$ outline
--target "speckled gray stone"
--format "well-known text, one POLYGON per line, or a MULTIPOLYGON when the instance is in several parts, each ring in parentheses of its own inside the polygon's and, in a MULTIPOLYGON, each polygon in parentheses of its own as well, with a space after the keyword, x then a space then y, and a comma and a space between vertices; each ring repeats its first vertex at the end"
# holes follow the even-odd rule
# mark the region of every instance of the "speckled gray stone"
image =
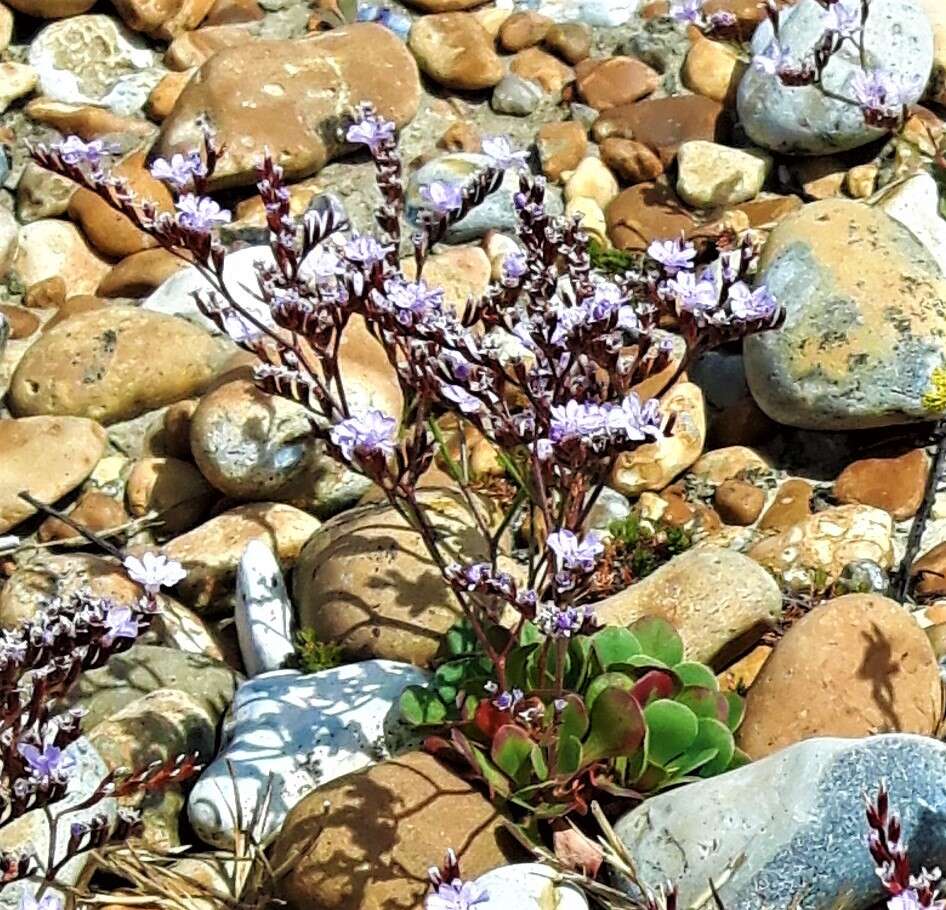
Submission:
MULTIPOLYGON (((842 99, 854 99, 851 83, 860 66, 856 48, 849 42, 832 58, 824 73, 824 86, 839 98, 830 98, 817 86, 784 86, 778 77, 749 66, 738 90, 738 116, 748 136, 757 144, 773 150, 795 154, 820 154, 859 147, 883 135, 884 131, 866 125, 859 107, 842 99)), ((865 33, 868 65, 918 85, 908 102, 918 101, 930 76, 933 60, 933 30, 926 16, 914 0, 872 0, 865 33)), ((807 58, 824 32, 828 14, 816 0, 804 0, 780 13, 779 42, 793 62, 807 58)), ((752 40, 752 54, 763 53, 773 42, 773 26, 767 19, 756 30, 752 40)))
POLYGON ((759 276, 788 312, 783 328, 751 337, 744 344, 744 361, 749 389, 764 412, 777 422, 806 429, 843 430, 871 428, 930 419, 921 401, 931 382, 932 371, 946 361, 946 280, 930 254, 907 229, 876 208, 848 200, 836 199, 813 203, 782 221, 772 232, 761 257, 759 276))
MULTIPOLYGON (((512 196, 519 190, 519 174, 513 170, 508 170, 498 191, 492 194, 480 205, 476 207, 460 221, 449 228, 445 240, 449 243, 460 243, 472 241, 482 237, 490 229, 501 231, 515 231, 518 222, 512 196)), ((487 166, 489 160, 485 155, 474 153, 449 153, 429 162, 414 173, 408 182, 406 192, 407 216, 414 224, 425 203, 419 193, 421 187, 437 181, 464 185, 487 166)), ((554 187, 548 187, 546 192, 547 210, 554 214, 562 212, 560 191, 554 187)))
POLYGON ((862 794, 875 792, 881 779, 887 781, 892 807, 902 815, 904 837, 913 867, 941 865, 946 854, 946 745, 932 738, 906 734, 890 734, 859 740, 828 738, 807 740, 737 770, 653 797, 618 821, 614 829, 633 855, 641 880, 653 886, 669 880, 680 889, 679 906, 707 910, 714 905, 707 886, 711 877, 717 882, 721 904, 730 910, 825 910, 838 907, 853 910, 867 907, 883 896, 866 845, 867 830, 862 794))
POLYGON ((492 109, 498 113, 524 117, 534 112, 538 107, 543 97, 543 90, 537 83, 510 72, 494 87, 490 102, 492 109))

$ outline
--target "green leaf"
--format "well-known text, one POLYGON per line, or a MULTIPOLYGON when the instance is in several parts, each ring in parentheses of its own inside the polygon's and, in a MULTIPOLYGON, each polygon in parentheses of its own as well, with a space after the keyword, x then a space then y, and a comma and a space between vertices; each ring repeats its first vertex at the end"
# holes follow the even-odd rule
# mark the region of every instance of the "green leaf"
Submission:
POLYGON ((636 671, 642 669, 647 670, 657 669, 670 671, 670 666, 662 661, 647 654, 642 654, 632 655, 625 663, 612 665, 612 670, 622 672, 626 672, 626 667, 636 671))
POLYGON ((507 778, 487 757, 480 747, 473 745, 471 749, 477 769, 490 788, 504 798, 508 798, 511 792, 511 788, 507 778))
POLYGON ((493 739, 491 751, 491 758, 497 767, 516 782, 521 784, 528 776, 528 772, 532 759, 532 751, 534 742, 525 730, 513 724, 507 724, 499 728, 493 739))
POLYGON ((717 756, 702 767, 700 771, 700 776, 707 777, 721 773, 726 770, 733 758, 735 750, 735 745, 732 733, 724 723, 714 718, 699 718, 699 730, 695 744, 703 748, 715 748, 718 752, 717 756))
POLYGON ((399 701, 401 714, 405 721, 416 726, 424 726, 440 724, 447 718, 447 707, 434 692, 424 687, 414 685, 407 687, 402 693, 399 701))
POLYGON ((716 758, 718 750, 714 748, 699 749, 692 747, 687 752, 673 760, 666 769, 672 779, 689 775, 708 762, 716 758))
POLYGON ((585 735, 589 726, 589 720, 588 711, 580 696, 573 693, 565 697, 565 706, 559 715, 559 731, 561 735, 569 735, 574 736, 581 740, 585 735))
POLYGON ((683 642, 677 632, 669 622, 661 617, 653 616, 645 616, 638 620, 630 626, 630 630, 637 638, 643 653, 659 660, 670 666, 675 666, 683 660, 684 654, 683 642))
POLYGON ((626 674, 615 672, 610 672, 595 677, 588 686, 585 692, 584 701, 586 709, 590 712, 597 697, 608 688, 616 687, 628 692, 634 688, 635 680, 626 674))
POLYGON ((533 744, 531 755, 531 761, 532 767, 539 780, 544 782, 548 779, 549 773, 549 768, 542 749, 538 744, 533 744))
POLYGON ((590 636, 579 635, 571 638, 568 647, 565 680, 566 688, 573 690, 581 690, 589 673, 592 662, 590 658, 592 644, 590 636))
POLYGON ((699 717, 710 717, 720 720, 724 720, 729 710, 725 697, 716 691, 707 688, 694 686, 686 689, 677 695, 675 701, 685 705, 699 717))
POLYGON ((674 701, 663 699, 650 703, 643 712, 647 726, 648 750, 649 761, 662 767, 691 747, 697 736, 699 726, 697 716, 686 706, 674 701))
POLYGON ((479 643, 471 624, 465 620, 461 620, 447 631, 445 639, 447 653, 455 657, 473 654, 479 651, 479 643))
POLYGON ((693 661, 683 661, 672 668, 684 686, 696 686, 718 691, 718 681, 712 670, 703 664, 693 661))
POLYGON ((729 709, 726 723, 729 729, 734 732, 738 729, 742 722, 745 714, 745 701, 741 696, 734 692, 728 692, 723 694, 727 701, 729 709))
POLYGON ((576 773, 582 766, 583 751, 582 742, 575 736, 566 734, 559 737, 557 752, 557 766, 556 770, 558 776, 570 776, 576 773))
POLYGON ((590 710, 590 732, 583 746, 582 766, 586 766, 592 762, 604 758, 630 756, 638 750, 643 743, 646 731, 644 718, 639 705, 630 692, 618 687, 609 687, 599 694, 590 710))
POLYGON ((533 622, 528 621, 524 623, 520 633, 519 643, 523 646, 532 645, 539 645, 545 638, 533 622))
POLYGON ((640 644, 634 634, 627 629, 619 626, 607 626, 594 634, 591 638, 592 647, 603 672, 608 671, 613 664, 626 663, 630 657, 641 652, 640 644))
POLYGON ((743 751, 737 747, 734 752, 733 757, 727 769, 725 770, 733 770, 748 764, 751 762, 751 758, 743 751))

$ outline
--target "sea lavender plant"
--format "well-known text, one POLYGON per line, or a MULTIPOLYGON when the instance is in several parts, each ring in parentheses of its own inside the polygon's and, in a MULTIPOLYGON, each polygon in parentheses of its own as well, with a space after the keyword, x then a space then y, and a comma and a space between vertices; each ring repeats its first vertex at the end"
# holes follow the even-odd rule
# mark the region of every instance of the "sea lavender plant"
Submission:
POLYGON ((49 601, 33 618, 14 630, 0 631, 0 828, 31 811, 44 811, 49 824, 49 844, 46 856, 40 857, 30 843, 15 850, 0 852, 0 890, 11 883, 27 879, 37 886, 40 899, 25 891, 22 907, 59 910, 59 898, 41 893, 55 882, 60 869, 76 856, 128 838, 139 828, 137 813, 121 808, 114 824, 101 812, 83 822, 69 821, 77 812, 90 809, 110 797, 120 798, 185 781, 199 770, 193 756, 180 756, 167 763, 158 762, 135 772, 119 769, 109 773, 84 800, 56 814, 54 806, 68 794, 76 766, 68 749, 81 735, 82 708, 73 708, 55 713, 57 702, 67 694, 82 672, 104 666, 111 657, 128 649, 150 626, 159 609, 157 596, 160 589, 182 580, 182 566, 158 554, 145 554, 141 557, 125 557, 123 565, 129 577, 143 586, 144 594, 132 605, 82 592, 49 601), (62 835, 67 837, 64 850, 60 850, 62 835), (59 831, 67 823, 69 833, 59 831))
MULTIPOLYGON (((392 508, 415 530, 453 593, 499 694, 512 691, 508 663, 525 635, 543 638, 551 680, 526 693, 526 704, 510 721, 527 724, 565 700, 569 648, 595 629, 592 578, 603 549, 600 538, 584 526, 621 455, 673 433, 673 418, 658 401, 702 351, 780 325, 781 309, 764 286, 750 287, 758 256, 753 238, 724 233, 701 249, 678 238, 652 245, 645 269, 605 278, 591 269, 588 238, 578 220, 554 217, 544 207, 545 183, 525 172, 525 156, 501 136, 483 143, 489 164, 463 186, 434 182, 423 188, 419 228, 408 237, 401 235, 405 201, 394 126, 361 105, 344 133, 348 143, 365 147, 374 161, 380 198, 377 236, 357 234, 329 200, 319 200, 298 223, 292 217, 282 170, 270 156, 260 161, 258 187, 269 226, 272 261, 257 263, 257 287, 249 303, 224 278, 225 251, 214 229, 230 218, 206 193, 219 153, 209 136, 202 155, 186 154, 152 162, 152 171, 176 196, 176 213, 162 213, 100 167, 97 148, 84 161, 76 141, 34 149, 35 160, 99 195, 165 248, 196 266, 211 288, 196 295, 199 309, 236 343, 259 359, 254 378, 261 389, 301 404, 311 412, 312 434, 335 460, 375 482, 392 508), (521 252, 508 255, 485 293, 456 310, 424 279, 427 257, 449 228, 499 188, 507 170, 521 171, 515 203, 521 252), (384 352, 404 400, 402 414, 355 410, 341 370, 342 338, 355 321, 365 325, 384 352), (481 564, 457 564, 417 488, 438 453, 453 477, 488 556, 481 564), (468 434, 490 442, 515 488, 497 519, 479 498, 470 476, 468 434), (499 566, 510 531, 524 524, 531 529, 515 578, 499 566), (448 454, 442 427, 446 420, 461 428, 459 457, 448 454), (406 274, 400 259, 405 249, 413 261, 413 275, 406 274), (647 379, 655 394, 642 400, 638 390, 647 379)), ((684 687, 675 676, 670 689, 684 687)))

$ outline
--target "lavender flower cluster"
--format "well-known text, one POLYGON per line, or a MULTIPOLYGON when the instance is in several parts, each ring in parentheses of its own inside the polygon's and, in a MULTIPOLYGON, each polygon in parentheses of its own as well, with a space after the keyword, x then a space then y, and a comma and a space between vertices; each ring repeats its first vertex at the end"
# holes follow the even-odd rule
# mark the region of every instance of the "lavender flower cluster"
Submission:
MULTIPOLYGON (((766 8, 774 29, 774 37, 767 47, 752 56, 752 65, 761 72, 777 77, 787 86, 820 85, 825 70, 832 57, 846 44, 853 46, 862 62, 861 68, 853 77, 850 88, 853 97, 843 99, 860 108, 867 123, 878 128, 895 128, 902 122, 907 103, 921 93, 924 86, 912 80, 880 68, 868 67, 864 44, 864 31, 868 17, 870 0, 818 0, 826 11, 824 32, 808 54, 800 58, 789 53, 779 40, 778 31, 779 20, 776 0, 765 0, 766 8)), ((676 21, 696 26, 710 37, 731 38, 737 24, 734 16, 726 11, 707 14, 703 11, 706 0, 675 0, 671 5, 671 15, 676 21)))

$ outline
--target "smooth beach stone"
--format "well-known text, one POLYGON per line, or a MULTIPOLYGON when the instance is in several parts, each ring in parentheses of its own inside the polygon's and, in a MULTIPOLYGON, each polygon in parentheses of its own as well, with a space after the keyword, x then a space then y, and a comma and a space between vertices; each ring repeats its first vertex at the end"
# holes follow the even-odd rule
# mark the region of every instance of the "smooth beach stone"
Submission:
MULTIPOLYGON (((760 146, 788 154, 822 154, 859 147, 884 135, 884 130, 867 125, 859 106, 846 100, 853 97, 853 79, 862 71, 856 42, 848 41, 831 58, 823 74, 824 89, 838 97, 831 97, 819 86, 785 86, 777 76, 750 65, 741 79, 737 100, 739 118, 748 136, 760 146)), ((869 67, 885 71, 903 84, 915 86, 903 99, 908 106, 921 98, 933 65, 933 32, 929 21, 915 0, 872 0, 863 36, 869 67)), ((788 57, 797 61, 807 58, 821 39, 829 20, 827 10, 815 0, 802 0, 779 14, 778 41, 788 57)), ((764 53, 775 40, 771 22, 766 20, 756 29, 751 44, 752 55, 764 53)))
POLYGON ((909 230, 928 250, 942 270, 946 273, 946 220, 940 215, 938 186, 932 175, 925 171, 921 171, 902 182, 897 183, 878 201, 878 207, 909 230))
POLYGON ((252 540, 246 547, 237 570, 235 619, 240 649, 247 674, 251 677, 284 667, 287 659, 295 654, 293 608, 288 595, 280 566, 268 544, 261 540, 252 540))
POLYGON ((140 111, 151 90, 161 77, 163 69, 159 67, 157 56, 138 35, 128 30, 119 20, 107 15, 91 14, 61 20, 45 27, 29 44, 28 62, 36 69, 43 95, 49 100, 77 104, 100 105, 122 115, 140 111))
POLYGON ((318 895, 318 910, 387 910, 420 908, 430 891, 427 869, 441 861, 448 847, 454 849, 466 880, 521 858, 524 852, 509 835, 502 816, 484 794, 425 752, 413 751, 335 780, 310 793, 289 815, 274 845, 272 863, 289 871, 280 882, 278 894, 287 901, 289 910, 313 910, 313 895, 318 895))
POLYGON ((864 429, 930 419, 921 399, 931 386, 932 373, 946 360, 946 279, 926 249, 908 230, 878 209, 854 201, 832 199, 810 204, 781 221, 773 230, 761 256, 758 275, 787 312, 781 329, 752 336, 744 343, 744 361, 749 388, 762 410, 777 422, 806 429, 864 429))
POLYGON ((88 417, 106 424, 127 420, 203 391, 232 350, 230 344, 183 320, 122 305, 76 314, 45 333, 27 350, 12 378, 9 397, 11 410, 19 416, 49 414, 88 417))
POLYGON ((172 690, 181 692, 197 703, 217 723, 228 709, 240 680, 239 674, 222 662, 203 655, 188 653, 172 648, 139 643, 125 651, 111 657, 105 666, 84 672, 65 700, 67 707, 80 707, 86 711, 83 721, 85 729, 91 729, 117 715, 132 703, 157 690, 172 690))
POLYGON ((287 670, 265 674, 240 685, 232 706, 231 736, 220 755, 201 775, 188 800, 188 816, 197 834, 209 844, 222 847, 232 846, 237 816, 234 789, 235 780, 243 821, 248 824, 265 794, 270 774, 274 778, 268 813, 254 832, 259 842, 266 843, 280 828, 288 812, 313 789, 376 762, 380 757, 397 753, 410 743, 411 734, 399 719, 398 697, 408 685, 423 685, 427 675, 412 666, 386 661, 369 661, 306 675, 287 670))
POLYGON ((503 66, 495 51, 493 39, 473 15, 461 12, 423 16, 411 27, 408 45, 423 73, 439 84, 456 90, 482 90, 496 85, 503 78, 503 66))
POLYGON ((419 104, 421 91, 417 65, 402 41, 392 31, 374 23, 356 23, 311 37, 288 40, 262 40, 222 50, 210 58, 190 80, 164 122, 152 153, 166 157, 201 146, 204 122, 213 122, 217 141, 224 148, 212 181, 212 189, 256 183, 256 167, 266 147, 273 150, 289 181, 317 172, 329 161, 354 148, 344 138, 344 125, 355 103, 372 102, 379 115, 403 127, 413 119, 419 104))
POLYGON ((631 20, 641 4, 641 0, 518 0, 515 4, 516 8, 530 9, 557 22, 582 22, 588 25, 604 27, 616 27, 626 24, 631 20))
POLYGON ((731 650, 740 651, 774 625, 782 612, 782 598, 778 587, 771 575, 744 555, 735 551, 706 546, 681 553, 649 575, 619 593, 606 598, 595 605, 595 615, 602 624, 627 626, 647 614, 661 616, 673 624, 683 639, 686 659, 706 663, 720 663, 725 667, 725 658, 731 650))
MULTIPOLYGON (((449 243, 464 243, 479 239, 490 229, 505 232, 514 232, 518 224, 513 198, 519 191, 519 174, 510 168, 504 175, 500 189, 489 195, 482 204, 472 209, 465 217, 448 228, 445 241, 449 243)), ((420 211, 426 207, 419 188, 438 181, 463 186, 490 164, 487 156, 477 153, 451 153, 432 160, 413 173, 406 183, 407 218, 416 224, 420 211)), ((560 195, 548 187, 546 194, 547 210, 555 215, 562 210, 560 195)))
POLYGON ((865 910, 886 898, 866 844, 868 829, 864 812, 864 793, 873 798, 881 781, 887 783, 891 807, 902 817, 903 841, 914 870, 938 864, 946 851, 946 790, 941 786, 946 769, 946 745, 932 738, 907 734, 891 734, 858 739, 819 738, 796 744, 769 757, 713 778, 691 784, 652 797, 620 819, 614 829, 633 857, 641 880, 649 883, 671 881, 678 887, 680 905, 700 910, 716 907, 707 882, 715 881, 722 906, 744 910, 771 910, 774 906, 816 910, 843 905, 854 910, 865 910))
POLYGON ((74 489, 88 477, 104 453, 106 445, 106 432, 97 422, 83 418, 38 416, 18 419, 0 419, 0 533, 7 531, 35 513, 36 509, 18 495, 25 490, 42 502, 54 502, 74 489))
POLYGON ((110 268, 110 263, 92 250, 79 230, 71 223, 64 220, 44 218, 22 226, 19 232, 18 249, 12 264, 12 272, 26 288, 49 278, 68 276, 70 294, 94 294, 98 285, 110 268))
POLYGON ((926 635, 906 609, 891 599, 868 594, 850 594, 823 602, 801 618, 781 638, 747 694, 745 718, 737 733, 737 745, 753 759, 763 758, 795 742, 821 736, 859 737, 897 731, 933 736, 943 713, 943 694, 936 657, 926 635))
POLYGON ((581 890, 576 886, 558 882, 556 872, 551 868, 540 863, 518 863, 491 870, 474 880, 478 890, 484 890, 488 898, 478 905, 482 910, 508 910, 513 907, 524 910, 588 910, 588 902, 581 890))
POLYGON ((510 73, 505 75, 495 87, 491 96, 490 105, 493 110, 500 113, 523 117, 527 116, 536 110, 544 97, 544 93, 541 87, 537 83, 514 74, 510 73))

